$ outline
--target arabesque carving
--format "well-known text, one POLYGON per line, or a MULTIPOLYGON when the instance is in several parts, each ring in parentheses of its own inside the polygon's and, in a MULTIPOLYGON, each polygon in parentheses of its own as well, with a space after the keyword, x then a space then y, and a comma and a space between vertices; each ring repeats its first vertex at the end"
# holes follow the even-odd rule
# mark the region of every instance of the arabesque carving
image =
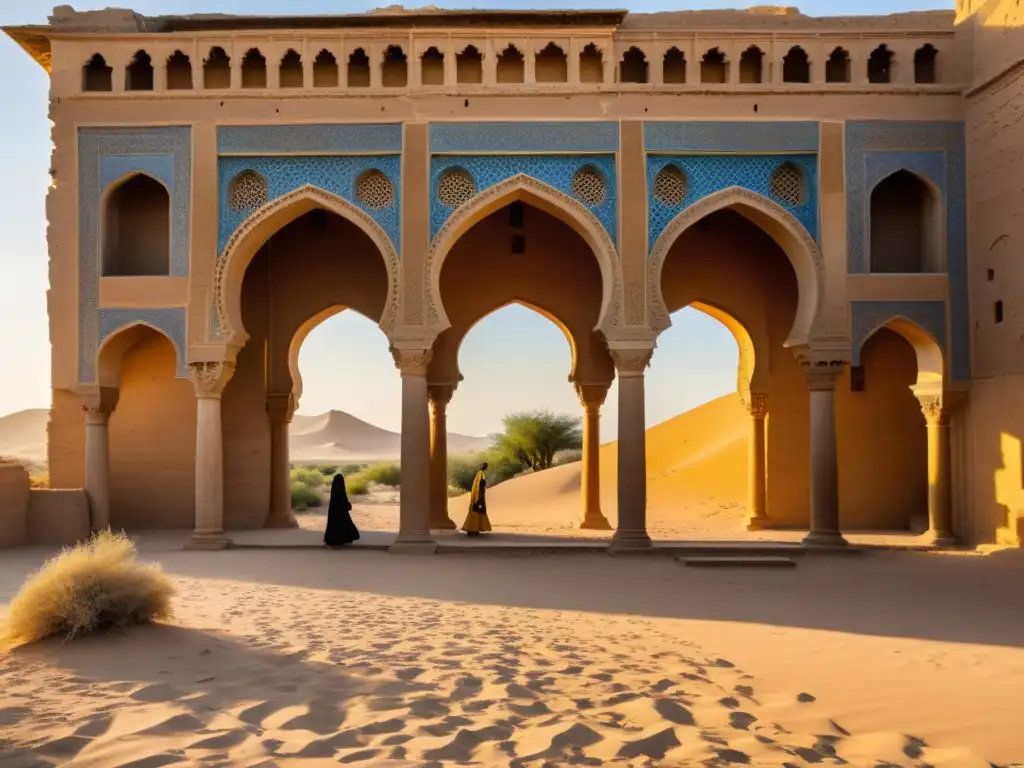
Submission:
MULTIPOLYGON (((825 281, 825 265, 820 249, 808 231, 794 215, 762 195, 741 187, 734 186, 720 190, 701 199, 684 209, 672 219, 659 236, 651 252, 647 267, 647 279, 650 308, 648 313, 650 325, 656 333, 670 327, 669 314, 661 291, 661 279, 664 263, 672 246, 680 235, 690 227, 711 213, 737 205, 752 208, 777 221, 798 240, 802 248, 812 259, 815 272, 816 290, 812 327, 816 326, 821 311, 825 281)), ((807 296, 801 295, 797 302, 808 300, 807 296)))
POLYGON ((403 375, 425 376, 433 353, 433 349, 413 348, 397 348, 391 345, 390 350, 396 366, 403 375))
POLYGON ((650 363, 654 350, 652 346, 642 348, 613 348, 609 350, 613 359, 617 373, 621 376, 642 375, 650 363))
POLYGON ((949 411, 940 395, 918 396, 921 409, 928 426, 948 426, 949 422, 949 411))
POLYGON ((606 399, 611 383, 586 383, 574 382, 574 386, 576 393, 581 405, 586 412, 599 411, 606 399))
POLYGON ((197 398, 220 398, 234 371, 234 364, 223 361, 190 362, 189 367, 190 378, 194 386, 197 398))
POLYGON ((424 270, 426 297, 426 324, 435 334, 444 329, 440 292, 440 272, 443 261, 461 233, 472 223, 475 216, 491 202, 509 195, 516 190, 527 190, 550 201, 559 208, 565 210, 584 226, 595 242, 592 246, 601 269, 605 292, 602 303, 602 315, 599 319, 598 329, 604 331, 622 326, 622 286, 621 263, 615 246, 607 230, 588 208, 574 198, 530 176, 518 174, 482 191, 453 211, 433 240, 428 251, 424 270))
POLYGON ((241 330, 227 327, 228 319, 226 300, 225 276, 238 248, 252 232, 268 218, 302 200, 309 200, 359 226, 374 242, 384 261, 388 276, 388 291, 384 311, 378 325, 388 334, 396 325, 400 293, 401 265, 399 255, 390 237, 370 215, 354 204, 321 188, 305 185, 270 202, 246 218, 232 234, 216 262, 213 283, 213 303, 210 326, 211 334, 214 340, 226 340, 234 332, 241 330))

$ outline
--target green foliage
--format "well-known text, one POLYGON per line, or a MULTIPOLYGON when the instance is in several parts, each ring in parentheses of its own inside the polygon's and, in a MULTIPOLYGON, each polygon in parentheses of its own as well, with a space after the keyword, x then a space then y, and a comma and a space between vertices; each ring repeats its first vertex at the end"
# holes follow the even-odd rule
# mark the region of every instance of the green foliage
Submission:
POLYGON ((505 432, 498 436, 497 447, 504 454, 514 458, 534 472, 550 468, 553 464, 555 455, 562 451, 582 448, 582 438, 579 418, 542 411, 511 414, 504 418, 505 432))
POLYGON ((457 497, 463 495, 466 491, 461 488, 453 486, 449 486, 447 489, 447 497, 450 498, 457 497))
POLYGON ((457 488, 462 492, 467 492, 471 490, 474 477, 482 461, 482 454, 451 456, 448 461, 448 482, 450 487, 457 488))
POLYGON ((293 481, 291 485, 291 500, 292 508, 296 511, 304 511, 311 507, 317 507, 322 505, 322 499, 319 493, 309 486, 301 482, 293 481))
POLYGON ((335 465, 322 464, 315 468, 325 477, 330 477, 337 473, 338 469, 335 465))
POLYGON ((290 478, 293 484, 298 483, 306 486, 311 489, 320 487, 324 482, 324 476, 321 472, 314 468, 306 467, 299 467, 291 471, 290 478))
POLYGON ((348 464, 343 466, 338 470, 346 479, 350 476, 359 473, 368 466, 364 464, 348 464))
POLYGON ((387 462, 372 465, 363 470, 359 473, 369 481, 377 484, 395 487, 401 485, 401 472, 400 465, 396 462, 387 462))
POLYGON ((555 455, 554 459, 553 466, 560 466, 568 464, 576 463, 582 460, 582 450, 574 449, 561 451, 555 455))
POLYGON ((516 458, 496 449, 490 449, 481 453, 456 456, 450 458, 448 464, 448 481, 450 487, 459 489, 463 492, 471 491, 473 480, 481 464, 488 463, 488 469, 486 475, 488 486, 494 486, 523 472, 524 466, 516 458))
POLYGON ((70 639, 78 635, 171 618, 171 601, 175 586, 156 564, 137 563, 134 542, 124 534, 104 530, 85 542, 63 550, 29 578, 11 602, 7 618, 0 630, 0 646, 12 647, 57 635, 70 639))
POLYGON ((363 473, 355 473, 345 477, 345 483, 347 492, 349 496, 359 496, 366 495, 369 491, 370 480, 363 473))

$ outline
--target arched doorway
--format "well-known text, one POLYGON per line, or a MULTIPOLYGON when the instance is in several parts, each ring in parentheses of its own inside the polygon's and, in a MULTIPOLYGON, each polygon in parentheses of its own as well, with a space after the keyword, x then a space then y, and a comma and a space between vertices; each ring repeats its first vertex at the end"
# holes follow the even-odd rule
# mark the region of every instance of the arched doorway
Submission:
MULTIPOLYGON (((796 331, 800 306, 798 273, 787 253, 767 231, 738 210, 723 206, 703 215, 677 234, 661 256, 663 267, 659 276, 660 296, 666 315, 689 306, 711 315, 728 329, 737 348, 736 399, 716 411, 712 437, 701 436, 710 445, 737 437, 746 445, 747 471, 739 461, 724 460, 713 469, 724 474, 725 487, 744 487, 747 527, 754 529, 770 526, 791 527, 806 525, 809 515, 808 463, 810 455, 807 392, 800 366, 787 344, 796 331)), ((663 351, 655 351, 655 361, 663 351)))
MULTIPOLYGON (((539 197, 519 187, 510 189, 500 205, 484 203, 457 228, 458 236, 444 244, 443 259, 433 265, 439 308, 437 315, 444 328, 435 339, 427 383, 434 393, 446 393, 449 399, 461 380, 457 353, 466 335, 476 323, 499 308, 516 303, 531 307, 556 323, 570 341, 571 361, 568 377, 584 404, 585 466, 583 525, 608 528, 600 509, 598 457, 600 408, 614 375, 614 366, 598 328, 611 299, 606 275, 616 268, 610 251, 605 250, 603 262, 586 238, 597 235, 590 222, 580 223, 580 216, 560 207, 553 197, 539 197)), ((436 449, 431 498, 435 523, 444 525, 441 496, 442 466, 436 449)), ((445 413, 440 395, 433 395, 435 421, 445 413)))
MULTIPOLYGON (((220 304, 226 337, 240 344, 233 375, 224 392, 222 410, 224 442, 224 525, 238 528, 295 525, 290 502, 288 432, 303 386, 294 379, 301 340, 319 323, 346 307, 378 322, 386 316, 395 278, 374 237, 347 215, 347 205, 315 205, 315 197, 301 196, 281 212, 273 204, 243 225, 251 234, 227 250, 221 283, 220 304)), ((352 371, 358 373, 358 360, 352 360, 352 371)))

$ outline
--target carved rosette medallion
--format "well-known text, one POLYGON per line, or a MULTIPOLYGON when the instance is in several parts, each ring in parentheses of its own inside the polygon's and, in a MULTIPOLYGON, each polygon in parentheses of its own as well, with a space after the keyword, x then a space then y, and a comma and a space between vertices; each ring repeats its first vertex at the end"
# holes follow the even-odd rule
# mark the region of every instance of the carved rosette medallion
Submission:
POLYGON ((403 349, 392 346, 390 350, 396 366, 402 375, 419 376, 425 377, 432 355, 432 349, 413 348, 403 349))
POLYGON ((189 364, 189 375, 195 389, 197 398, 219 399, 223 392, 234 371, 234 364, 222 361, 193 362, 189 364))

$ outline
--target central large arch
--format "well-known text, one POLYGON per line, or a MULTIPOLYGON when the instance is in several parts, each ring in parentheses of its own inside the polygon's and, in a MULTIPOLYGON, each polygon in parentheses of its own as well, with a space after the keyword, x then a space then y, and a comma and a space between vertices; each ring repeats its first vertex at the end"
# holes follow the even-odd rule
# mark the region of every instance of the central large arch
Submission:
POLYGON ((732 208, 766 232, 786 254, 796 275, 798 291, 796 315, 784 346, 790 347, 808 344, 819 322, 824 290, 824 262, 819 248, 804 226, 790 213, 764 196, 743 188, 733 186, 708 195, 677 214, 665 228, 654 245, 648 264, 648 287, 650 298, 650 322, 656 334, 671 324, 663 293, 661 276, 665 261, 673 245, 682 233, 715 211, 732 208))
POLYGON ((252 214, 235 230, 217 261, 214 275, 210 330, 214 339, 234 347, 241 347, 248 338, 242 318, 242 284, 249 264, 267 241, 291 222, 311 211, 319 208, 335 214, 357 226, 373 241, 384 263, 388 276, 388 289, 384 312, 377 321, 384 332, 389 333, 396 323, 401 263, 395 246, 383 228, 363 210, 347 200, 317 187, 306 185, 270 202, 252 214))
POLYGON ((621 300, 621 266, 615 246, 608 232, 594 214, 574 198, 530 176, 519 174, 483 191, 456 209, 432 241, 425 264, 426 323, 435 337, 450 326, 441 298, 440 276, 442 267, 449 252, 465 232, 494 212, 516 201, 521 201, 539 209, 562 221, 580 235, 590 248, 599 265, 602 277, 602 302, 595 329, 604 332, 620 324, 621 300))

